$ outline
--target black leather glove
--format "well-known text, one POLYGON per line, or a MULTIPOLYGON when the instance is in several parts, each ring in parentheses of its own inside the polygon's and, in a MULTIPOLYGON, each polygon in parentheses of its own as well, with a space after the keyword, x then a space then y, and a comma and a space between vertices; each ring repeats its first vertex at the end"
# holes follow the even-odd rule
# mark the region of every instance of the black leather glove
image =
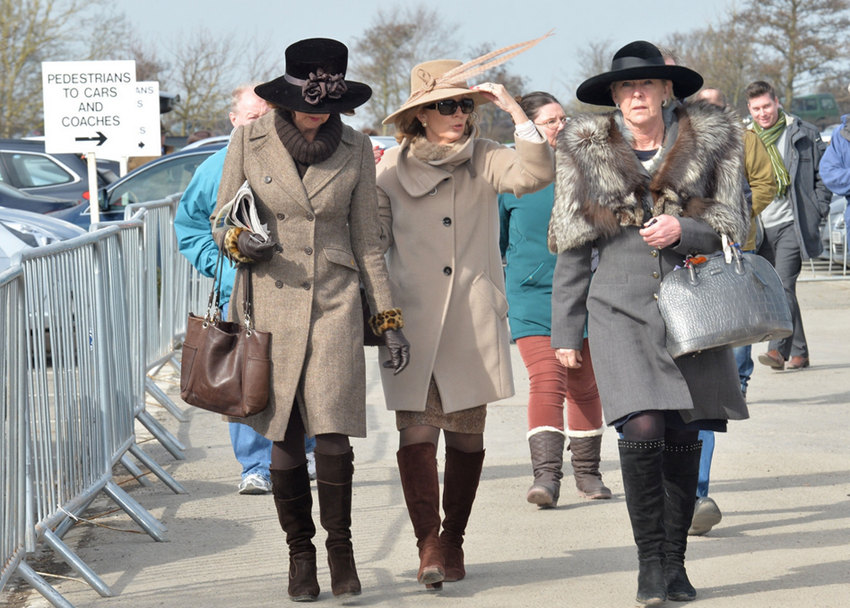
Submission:
POLYGON ((238 236, 237 247, 240 253, 246 257, 258 262, 268 262, 279 248, 278 244, 270 239, 264 242, 254 233, 244 229, 238 236))
POLYGON ((382 334, 385 340, 385 344, 390 353, 390 360, 383 363, 383 368, 394 368, 394 375, 402 371, 409 364, 409 352, 410 346, 400 329, 388 329, 382 334))

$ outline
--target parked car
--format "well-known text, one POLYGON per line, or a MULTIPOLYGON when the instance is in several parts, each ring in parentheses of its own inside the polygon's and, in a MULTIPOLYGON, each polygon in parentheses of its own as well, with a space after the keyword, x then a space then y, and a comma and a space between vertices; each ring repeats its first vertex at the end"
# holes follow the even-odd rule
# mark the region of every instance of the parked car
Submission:
POLYGON ((11 259, 15 254, 24 249, 40 246, 86 234, 85 230, 73 224, 50 216, 17 209, 0 208, 0 271, 4 270, 10 266, 11 259))
POLYGON ((19 209, 29 211, 36 213, 48 214, 76 207, 80 204, 73 200, 69 200, 47 196, 35 195, 18 189, 12 186, 0 181, 0 207, 19 209))
POLYGON ((850 257, 847 253, 847 232, 844 215, 847 202, 845 197, 834 195, 830 205, 829 215, 821 224, 820 232, 823 251, 819 257, 827 260, 831 258, 832 262, 843 266, 850 257))
POLYGON ((385 150, 392 147, 399 145, 394 136, 370 136, 372 143, 373 147, 378 146, 385 150))
MULTIPOLYGON (((220 142, 211 145, 175 152, 155 159, 141 166, 114 182, 101 189, 99 193, 100 215, 100 222, 123 220, 124 210, 128 204, 161 200, 172 194, 180 193, 185 189, 198 166, 211 155, 223 147, 225 143, 220 142)), ((84 227, 88 227, 92 221, 89 204, 74 212, 60 213, 62 218, 84 227)))
MULTIPOLYGON (((44 141, 13 139, 0 139, 0 181, 32 194, 51 196, 81 203, 89 199, 88 173, 86 159, 80 154, 54 154, 45 152, 44 141)), ((98 189, 109 184, 116 176, 105 167, 98 167, 98 189)))

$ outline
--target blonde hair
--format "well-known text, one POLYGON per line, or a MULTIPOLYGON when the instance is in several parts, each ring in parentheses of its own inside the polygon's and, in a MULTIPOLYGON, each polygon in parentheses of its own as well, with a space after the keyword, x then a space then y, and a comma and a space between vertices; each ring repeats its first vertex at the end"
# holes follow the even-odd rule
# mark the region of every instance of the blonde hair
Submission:
POLYGON ((258 82, 250 82, 241 84, 234 88, 230 97, 230 111, 235 113, 239 103, 244 93, 249 90, 253 92, 255 87, 261 84, 258 82))

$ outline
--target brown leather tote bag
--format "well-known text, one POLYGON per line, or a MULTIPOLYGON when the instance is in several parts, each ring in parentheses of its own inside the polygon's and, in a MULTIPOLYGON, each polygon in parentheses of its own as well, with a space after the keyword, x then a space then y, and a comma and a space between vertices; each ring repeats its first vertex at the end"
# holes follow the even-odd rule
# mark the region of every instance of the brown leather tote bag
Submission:
POLYGON ((252 288, 250 267, 247 268, 243 302, 245 325, 221 320, 216 282, 220 283, 221 253, 216 268, 216 277, 205 318, 189 313, 181 363, 181 398, 191 405, 231 417, 247 417, 262 411, 267 407, 270 395, 271 347, 271 333, 256 330, 252 325, 251 314, 252 288))

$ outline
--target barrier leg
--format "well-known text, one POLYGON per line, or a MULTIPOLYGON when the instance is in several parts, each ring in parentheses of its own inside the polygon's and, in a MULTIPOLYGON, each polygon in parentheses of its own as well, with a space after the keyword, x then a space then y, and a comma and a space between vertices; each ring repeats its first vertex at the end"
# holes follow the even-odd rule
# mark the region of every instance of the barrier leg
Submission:
POLYGON ((145 380, 145 385, 146 391, 150 393, 154 398, 180 422, 186 422, 189 420, 179 408, 155 382, 153 379, 148 376, 145 380))
POLYGON ((155 540, 159 542, 163 542, 167 540, 164 534, 166 530, 165 526, 148 512, 144 507, 118 486, 113 481, 110 481, 104 486, 104 490, 110 498, 114 501, 143 529, 155 540))
POLYGON ((65 535, 76 522, 75 518, 86 511, 98 495, 93 493, 79 508, 75 510, 73 516, 66 517, 61 523, 53 528, 53 532, 60 538, 64 538, 65 535))
POLYGON ((140 447, 136 445, 132 445, 128 450, 176 494, 184 494, 188 493, 186 489, 169 474, 155 461, 142 451, 140 447))
POLYGON ((186 455, 182 452, 186 447, 171 433, 152 416, 148 412, 144 411, 136 415, 137 420, 156 438, 175 459, 180 460, 184 460, 186 455))
POLYGON ((110 597, 114 595, 111 590, 99 576, 87 565, 66 545, 62 541, 55 533, 50 530, 45 530, 43 537, 44 541, 94 589, 97 593, 103 597, 110 597))
POLYGON ((137 481, 141 485, 144 487, 149 487, 153 485, 146 475, 125 453, 125 454, 120 457, 120 462, 137 481))
POLYGON ((69 602, 51 586, 30 566, 25 562, 20 562, 17 567, 17 571, 25 581, 56 608, 74 608, 73 604, 69 602))

